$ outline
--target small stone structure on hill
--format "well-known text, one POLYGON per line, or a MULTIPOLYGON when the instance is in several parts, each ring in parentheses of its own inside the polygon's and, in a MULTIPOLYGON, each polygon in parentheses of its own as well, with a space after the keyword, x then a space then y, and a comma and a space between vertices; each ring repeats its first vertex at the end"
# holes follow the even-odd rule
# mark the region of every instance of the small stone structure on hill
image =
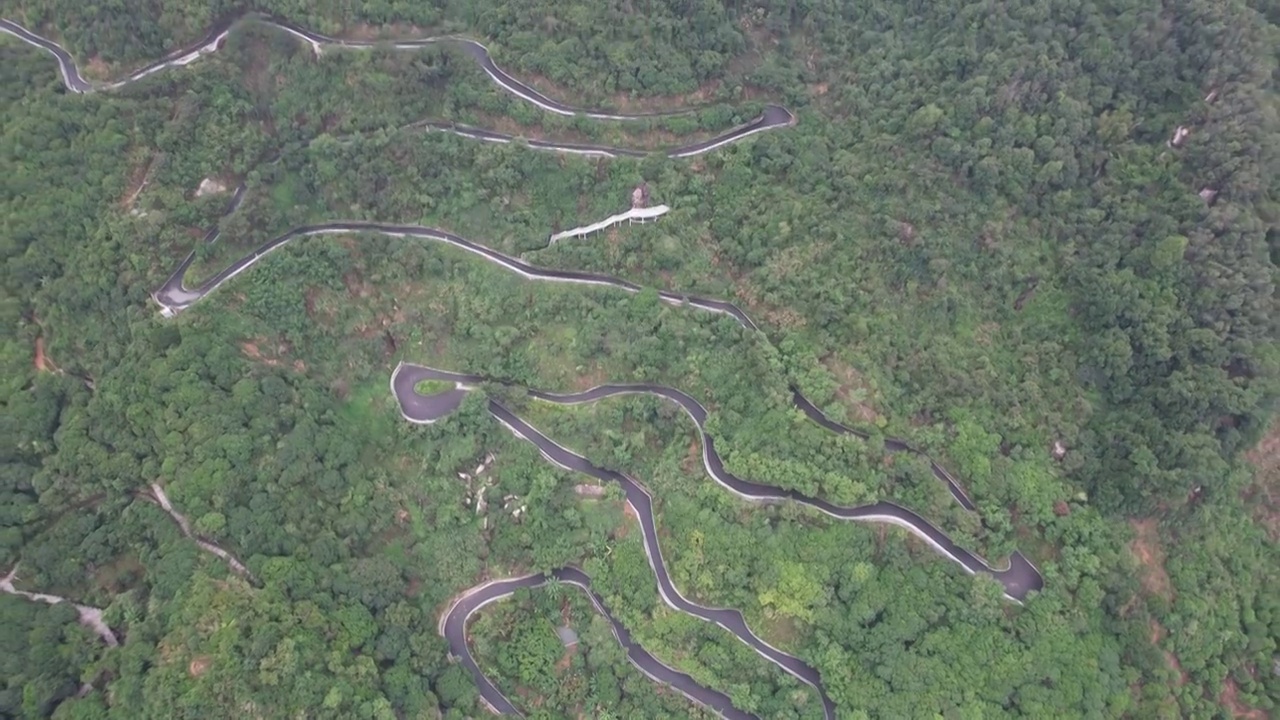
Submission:
POLYGON ((632 209, 639 209, 647 207, 649 199, 649 191, 647 183, 643 182, 633 190, 632 197, 632 209))

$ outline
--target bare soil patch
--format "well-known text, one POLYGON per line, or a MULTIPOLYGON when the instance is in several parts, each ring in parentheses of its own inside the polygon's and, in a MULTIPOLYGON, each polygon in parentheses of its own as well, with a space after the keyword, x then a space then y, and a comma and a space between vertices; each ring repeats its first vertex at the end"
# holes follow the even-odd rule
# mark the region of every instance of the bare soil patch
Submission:
POLYGON ((607 378, 602 367, 597 365, 590 368, 588 372, 577 374, 572 381, 572 385, 575 391, 580 392, 605 384, 607 382, 607 378))
POLYGON ((685 457, 681 462, 682 470, 692 473, 701 470, 701 449, 699 440, 696 438, 691 438, 685 457))
POLYGON ((556 676, 562 676, 570 669, 573 657, 576 653, 577 648, 575 644, 566 647, 564 653, 555 665, 556 676))
POLYGON ((366 298, 372 295, 375 291, 372 285, 361 276, 358 272, 353 270, 348 272, 343 275, 342 280, 350 296, 354 298, 366 298))
POLYGON ((188 672, 191 677, 199 677, 207 671, 211 664, 211 658, 207 656, 201 656, 194 659, 189 663, 188 672))
POLYGON ((150 172, 155 160, 155 156, 150 156, 145 163, 140 164, 130 171, 130 178, 125 196, 121 199, 121 206, 126 210, 130 210, 141 192, 147 185, 150 172))
POLYGON ((1260 471, 1265 472, 1269 471, 1280 470, 1280 420, 1276 420, 1269 429, 1257 446, 1256 446, 1246 454, 1246 458, 1260 471))
POLYGON ((138 579, 147 576, 146 568, 137 557, 130 555, 123 555, 93 571, 92 579, 93 583, 99 590, 111 594, 122 592, 136 583, 138 579))
POLYGON ((107 80, 111 75, 111 68, 100 56, 95 55, 88 59, 84 67, 84 75, 90 79, 99 80, 107 80))
POLYGON ((622 502, 622 507, 624 516, 624 520, 614 530, 612 534, 614 539, 619 540, 626 538, 634 524, 638 526, 639 522, 639 518, 633 507, 627 502, 622 502))
POLYGON ((1264 720, 1268 716, 1263 710, 1246 706, 1239 698, 1239 687, 1233 679, 1228 677, 1219 696, 1219 700, 1223 707, 1227 708, 1233 718, 1244 718, 1250 720, 1264 720))
POLYGON ((1273 542, 1280 542, 1280 419, 1271 426, 1258 445, 1246 454, 1246 458, 1256 469, 1254 480, 1241 492, 1248 507, 1252 509, 1254 518, 1261 524, 1273 542))
POLYGON ((747 308, 749 314, 753 317, 760 317, 767 323, 778 328, 792 330, 802 328, 808 324, 806 318, 790 308, 775 306, 764 301, 759 290, 750 278, 739 273, 731 273, 737 296, 747 308))
POLYGON ((265 364, 274 366, 279 364, 279 362, 269 358, 265 358, 259 347, 258 343, 253 341, 244 341, 240 343, 243 353, 251 359, 264 362, 265 364))
POLYGON ((287 342, 282 342, 275 345, 274 350, 263 352, 262 345, 268 342, 266 338, 251 338, 240 342, 240 346, 245 356, 255 361, 271 367, 276 367, 288 365, 298 372, 305 372, 306 364, 301 360, 294 360, 290 362, 286 356, 292 348, 287 342))
MULTIPOLYGON (((1174 653, 1166 649, 1162 650, 1169 667, 1177 673, 1179 677, 1177 684, 1180 687, 1185 685, 1189 682, 1190 678, 1188 674, 1182 667, 1178 659, 1174 653)), ((1150 621, 1149 627, 1151 632, 1149 638, 1152 645, 1158 648, 1160 643, 1167 635, 1167 630, 1156 620, 1153 617, 1150 621)))
POLYGON ((39 372, 44 372, 55 373, 60 371, 55 363, 47 356, 42 335, 35 338, 35 346, 34 367, 39 372))
POLYGON ((989 348, 1000 329, 1000 324, 993 322, 989 322, 979 325, 975 334, 975 340, 981 345, 989 348))
POLYGON ((1159 539, 1157 521, 1152 518, 1131 520, 1130 524, 1135 533, 1135 538, 1129 545, 1130 550, 1141 565, 1141 582, 1144 589, 1150 594, 1159 596, 1171 601, 1174 595, 1171 583, 1164 566, 1165 554, 1159 539))
POLYGON ((880 416, 873 403, 868 399, 858 399, 859 394, 864 398, 872 396, 874 392, 863 376, 854 368, 835 355, 830 355, 821 360, 822 365, 835 377, 839 385, 836 391, 836 397, 844 406, 853 412, 853 417, 862 423, 874 424, 880 416))

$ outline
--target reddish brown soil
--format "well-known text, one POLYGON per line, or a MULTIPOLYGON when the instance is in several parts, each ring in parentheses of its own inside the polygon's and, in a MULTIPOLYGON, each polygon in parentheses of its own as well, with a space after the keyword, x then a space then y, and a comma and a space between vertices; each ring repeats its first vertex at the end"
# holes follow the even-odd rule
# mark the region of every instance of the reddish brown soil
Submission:
POLYGON ((1172 601, 1173 593, 1171 583, 1164 566, 1165 553, 1160 544, 1156 520, 1151 518, 1140 520, 1131 520, 1130 524, 1135 533, 1135 539, 1129 544, 1129 549, 1142 566, 1141 575, 1142 587, 1149 593, 1172 601))
MULTIPOLYGON (((1180 687, 1186 685, 1190 679, 1188 673, 1182 668, 1178 659, 1170 650, 1162 650, 1167 664, 1178 674, 1179 678, 1176 684, 1180 687)), ((1150 633, 1149 640, 1153 646, 1159 647, 1160 642, 1167 636, 1167 630, 1157 621, 1153 618, 1149 623, 1150 633)))
POLYGON ((1268 716, 1263 710, 1247 706, 1238 698, 1239 688, 1232 678, 1228 677, 1219 696, 1220 703, 1229 710, 1233 718, 1244 718, 1248 720, 1264 720, 1268 716))
POLYGON ((105 80, 111 77, 111 70, 108 64, 99 56, 96 55, 88 59, 84 67, 84 74, 87 78, 99 80, 105 80))
POLYGON ((136 167, 130 173, 130 179, 127 191, 121 202, 122 207, 126 210, 132 209, 136 200, 146 183, 151 168, 154 162, 154 156, 148 158, 147 162, 136 167))
POLYGON ((570 668, 574 654, 576 653, 576 644, 566 647, 563 656, 556 662, 555 669, 557 676, 561 676, 570 668))
POLYGON ((207 656, 201 656, 194 659, 189 663, 188 670, 191 677, 199 677, 207 671, 211 664, 211 659, 207 656))
POLYGON ((687 451, 686 456, 681 463, 681 468, 687 472, 693 472, 701 470, 701 450, 699 442, 696 438, 692 438, 687 451))
POLYGON ((291 349, 288 343, 280 343, 276 345, 274 354, 264 353, 261 348, 261 344, 267 341, 262 338, 254 338, 247 340, 241 341, 240 345, 243 353, 250 359, 271 367, 279 367, 287 364, 294 370, 298 372, 305 372, 307 368, 306 364, 301 360, 295 360, 289 361, 286 355, 291 349))
POLYGON ((590 368, 588 372, 585 372, 575 375, 572 384, 575 391, 580 392, 607 383, 607 377, 604 373, 603 368, 597 365, 590 368))
POLYGON ((622 504, 624 516, 624 520, 613 532, 613 537, 618 540, 626 538, 634 524, 638 526, 639 520, 638 516, 629 503, 623 502, 622 504))
POLYGON ((874 424, 879 415, 874 406, 867 400, 859 400, 854 397, 856 391, 862 390, 865 397, 873 392, 863 377, 851 366, 832 354, 820 362, 833 374, 839 384, 836 393, 837 397, 843 405, 853 411, 853 417, 863 424, 874 424))
POLYGON ((1262 472, 1280 469, 1280 421, 1276 421, 1269 429, 1257 446, 1256 446, 1246 454, 1246 458, 1262 472))
POLYGON ((39 335, 35 341, 35 349, 34 366, 37 371, 54 373, 59 371, 56 365, 45 353, 43 337, 39 335))
POLYGON ((240 344, 245 355, 251 359, 261 361, 268 365, 279 365, 279 361, 264 357, 259 347, 257 342, 249 341, 242 341, 240 344))
POLYGON ((1252 509, 1254 517, 1263 527, 1273 542, 1280 542, 1280 421, 1276 421, 1257 446, 1246 454, 1246 459, 1256 467, 1255 480, 1243 490, 1242 494, 1248 507, 1252 509))

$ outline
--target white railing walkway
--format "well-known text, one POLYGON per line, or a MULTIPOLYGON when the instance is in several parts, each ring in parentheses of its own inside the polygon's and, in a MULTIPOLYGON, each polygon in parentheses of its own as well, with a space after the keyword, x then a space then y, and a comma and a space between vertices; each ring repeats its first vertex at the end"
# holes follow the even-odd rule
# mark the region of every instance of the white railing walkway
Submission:
POLYGON ((626 221, 643 223, 657 218, 669 212, 670 208, 665 205, 658 205, 653 207, 643 208, 633 208, 624 213, 614 215, 593 224, 574 228, 549 235, 549 244, 553 244, 562 239, 582 237, 619 223, 626 221))

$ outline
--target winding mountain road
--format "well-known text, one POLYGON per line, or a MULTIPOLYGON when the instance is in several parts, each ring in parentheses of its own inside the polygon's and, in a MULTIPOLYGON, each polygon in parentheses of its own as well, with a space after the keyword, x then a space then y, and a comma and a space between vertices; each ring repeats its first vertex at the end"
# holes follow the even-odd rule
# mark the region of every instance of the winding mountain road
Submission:
MULTIPOLYGON (((902 526, 969 573, 988 573, 1003 585, 1006 598, 1019 602, 1043 587, 1043 577, 1023 554, 1015 551, 1003 566, 994 566, 956 544, 946 534, 909 509, 884 501, 860 507, 843 507, 798 493, 744 480, 727 471, 705 426, 708 411, 689 395, 673 388, 652 384, 614 385, 598 386, 578 394, 527 390, 534 399, 561 405, 584 404, 631 393, 655 396, 679 405, 694 422, 701 438, 703 467, 716 482, 743 499, 761 502, 797 502, 840 520, 887 523, 902 526)), ((467 53, 499 88, 550 113, 606 120, 630 120, 685 114, 697 108, 634 115, 578 108, 555 101, 497 67, 483 44, 455 36, 405 40, 361 41, 329 37, 278 19, 252 13, 218 22, 200 41, 113 82, 97 83, 84 78, 69 51, 9 19, 0 20, 0 30, 54 55, 67 89, 79 93, 115 90, 169 68, 185 66, 219 49, 231 29, 243 22, 255 22, 279 29, 309 44, 317 56, 328 48, 365 49, 376 47, 410 50, 447 42, 467 53)), ((548 461, 562 468, 619 484, 640 521, 645 549, 663 601, 674 609, 717 624, 788 673, 819 691, 826 719, 834 718, 835 710, 814 667, 769 645, 751 631, 740 611, 696 605, 682 596, 669 577, 660 549, 650 494, 640 483, 622 473, 597 466, 555 442, 495 400, 489 400, 488 411, 515 435, 533 444, 548 461)), ((530 280, 604 286, 636 294, 643 287, 608 275, 538 267, 441 229, 390 223, 338 221, 295 228, 261 245, 197 287, 188 289, 182 280, 196 257, 193 250, 152 296, 167 316, 181 312, 291 240, 315 235, 365 233, 433 240, 463 249, 530 280)), ((455 410, 484 378, 401 362, 390 377, 391 388, 406 421, 433 424, 455 410), (454 389, 421 396, 413 387, 422 380, 454 382, 454 389)), ((519 590, 544 585, 549 575, 539 574, 491 581, 466 591, 441 617, 440 628, 452 651, 471 672, 486 703, 499 714, 519 714, 518 710, 480 670, 466 642, 466 622, 478 610, 519 590)), ((695 701, 730 719, 753 717, 734 707, 728 697, 661 663, 631 640, 629 633, 608 612, 583 571, 562 567, 549 576, 584 590, 598 611, 608 618, 630 661, 653 680, 668 684, 695 701)), ((769 104, 759 118, 705 141, 663 151, 672 158, 685 158, 708 152, 764 131, 796 124, 796 117, 785 108, 769 104)), ((660 290, 663 302, 732 316, 745 329, 759 331, 757 324, 732 302, 660 290)), ((643 157, 649 152, 631 149, 523 139, 531 148, 596 157, 643 157)), ((935 478, 946 484, 953 498, 970 512, 976 508, 956 479, 937 463, 902 440, 885 439, 889 451, 915 453, 928 459, 935 478)), ((454 123, 422 121, 413 125, 498 144, 521 141, 513 136, 454 123)), ((793 402, 810 420, 833 432, 867 438, 868 434, 833 421, 793 387, 793 402)), ((244 184, 231 197, 225 214, 236 213, 244 197, 244 184)), ((203 238, 205 243, 217 242, 219 231, 215 227, 203 238)))
MULTIPOLYGON (((705 426, 709 412, 689 395, 673 388, 653 384, 601 385, 578 393, 557 393, 528 389, 529 397, 559 405, 579 405, 624 395, 652 395, 677 404, 693 421, 700 435, 704 468, 715 481, 742 499, 759 502, 795 501, 841 520, 894 524, 907 530, 971 574, 987 573, 1003 585, 1005 597, 1018 603, 1044 586, 1041 574, 1021 552, 1016 552, 999 568, 961 547, 940 530, 914 512, 886 500, 860 507, 843 507, 793 491, 743 480, 727 471, 705 426)), ((826 717, 834 718, 834 706, 824 692, 817 671, 802 661, 773 647, 752 632, 739 611, 704 607, 687 600, 673 584, 661 554, 651 495, 640 483, 623 473, 600 467, 554 441, 499 402, 490 399, 487 410, 514 435, 534 445, 547 461, 561 468, 620 485, 641 526, 646 555, 657 580, 660 596, 669 607, 721 626, 783 670, 816 689, 823 698, 826 717)), ((391 376, 391 389, 406 420, 420 424, 436 423, 458 408, 468 392, 492 379, 401 362, 391 376), (417 392, 415 386, 426 379, 453 383, 455 388, 426 396, 417 392)), ((453 621, 449 616, 458 610, 446 610, 445 635, 454 652, 466 658, 465 617, 453 621)), ((707 688, 679 687, 688 697, 714 708, 714 695, 707 688)), ((826 418, 816 407, 806 401, 805 415, 821 417, 822 425, 837 432, 855 432, 826 418)), ((503 592, 480 592, 481 600, 502 597, 503 592)), ((890 441, 886 447, 910 451, 903 442, 890 441)), ((492 685, 475 669, 477 683, 492 685)))
POLYGON ((508 598, 519 590, 541 587, 551 580, 576 587, 585 592, 597 611, 609 621, 614 635, 627 654, 628 660, 650 679, 674 688, 689 699, 714 711, 722 717, 732 720, 748 720, 755 717, 734 707, 730 698, 721 692, 702 686, 690 676, 662 663, 632 639, 629 631, 608 612, 601 597, 592 590, 590 577, 580 569, 565 566, 545 574, 535 574, 492 581, 473 588, 456 600, 441 616, 440 633, 450 641, 451 649, 472 675, 480 689, 481 698, 497 714, 520 715, 519 711, 481 671, 466 641, 466 626, 473 615, 488 604, 508 598))
POLYGON ((492 81, 508 92, 548 112, 565 116, 581 116, 603 120, 631 120, 686 115, 698 111, 698 107, 640 113, 620 113, 604 110, 579 108, 556 101, 507 73, 494 63, 486 46, 474 40, 456 35, 448 35, 420 38, 362 40, 331 37, 261 12, 249 12, 225 18, 214 24, 200 40, 172 52, 116 81, 96 82, 84 77, 70 52, 56 42, 31 31, 15 20, 0 18, 0 30, 53 55, 58 63, 64 83, 69 90, 79 93, 115 90, 167 69, 186 66, 220 49, 228 35, 239 25, 252 23, 277 29, 309 44, 317 56, 327 48, 358 50, 385 48, 396 50, 417 50, 434 45, 452 45, 469 55, 492 81))
MULTIPOLYGON (((715 439, 705 431, 709 412, 691 396, 674 388, 653 384, 606 384, 575 393, 556 393, 532 389, 525 390, 531 398, 557 405, 568 406, 592 403, 618 396, 647 395, 661 398, 679 406, 695 424, 700 435, 703 465, 708 474, 723 487, 746 500, 771 502, 792 501, 811 507, 838 519, 890 523, 904 527, 930 544, 936 551, 960 565, 971 574, 988 573, 1003 585, 1007 599, 1021 602, 1031 591, 1043 588, 1042 577, 1022 553, 1015 551, 1002 567, 995 567, 955 543, 944 533, 915 513, 893 503, 881 502, 859 507, 843 507, 793 491, 743 480, 728 471, 715 448, 715 439)), ((391 387, 404 417, 412 422, 425 424, 437 421, 458 407, 466 393, 483 383, 499 382, 488 378, 451 372, 414 364, 401 362, 392 374, 391 387), (455 389, 424 397, 414 389, 423 379, 455 383, 455 389)), ((807 404, 806 415, 816 413, 825 427, 829 422, 847 433, 853 431, 831 421, 797 392, 794 396, 807 404)), ((504 423, 512 413, 501 405, 489 409, 504 423)), ((574 471, 585 472, 603 480, 612 480, 614 476, 602 477, 588 468, 570 467, 574 471)), ((891 440, 885 444, 892 451, 895 441, 891 440)), ((539 445, 545 456, 551 450, 539 445)))

